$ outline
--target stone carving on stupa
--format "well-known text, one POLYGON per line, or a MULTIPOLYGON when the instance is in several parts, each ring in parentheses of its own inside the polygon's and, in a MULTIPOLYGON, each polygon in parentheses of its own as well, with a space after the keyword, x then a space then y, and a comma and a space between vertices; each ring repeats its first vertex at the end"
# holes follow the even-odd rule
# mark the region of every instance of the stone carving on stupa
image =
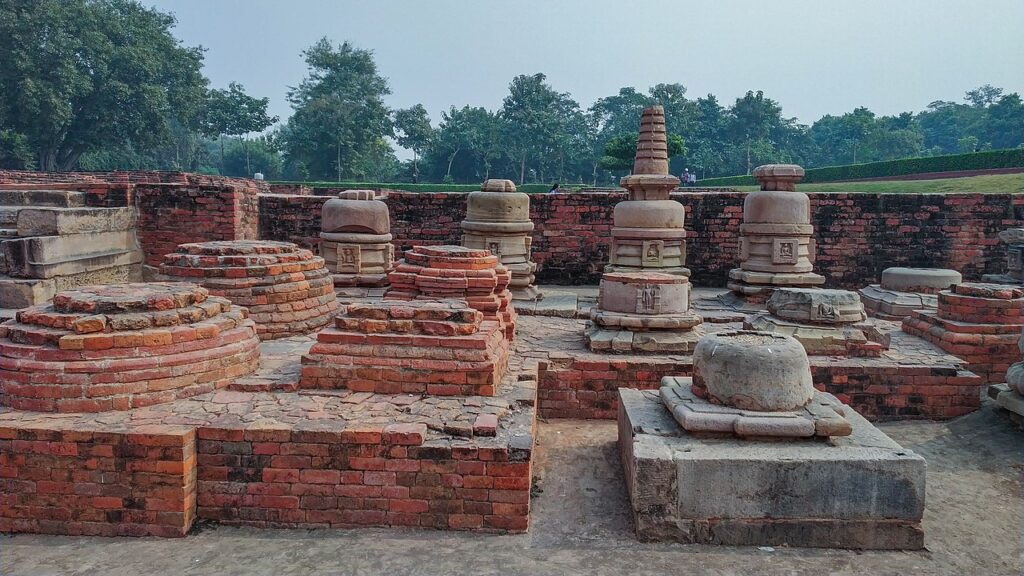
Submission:
POLYGON ((754 176, 760 184, 761 189, 746 196, 743 209, 743 223, 740 228, 740 266, 730 271, 728 289, 749 301, 765 302, 776 287, 808 287, 824 285, 824 277, 813 272, 815 252, 814 228, 810 221, 810 201, 807 195, 795 191, 795 185, 803 178, 804 170, 798 165, 765 165, 754 169, 754 176))
POLYGON ((691 273, 685 266, 686 252, 685 209, 680 203, 670 199, 669 193, 679 185, 679 179, 669 174, 668 149, 663 106, 652 106, 645 109, 642 114, 636 154, 632 174, 623 178, 619 184, 629 192, 629 198, 617 204, 614 209, 611 247, 609 264, 605 267, 605 272, 635 272, 648 271, 687 276, 691 273))
POLYGON ((390 229, 390 216, 388 206, 371 190, 347 190, 323 204, 321 227, 321 254, 333 276, 335 287, 377 287, 387 285, 388 275, 394 268, 394 251, 390 229))
POLYGON ((867 318, 858 294, 852 291, 818 288, 777 288, 767 302, 767 312, 750 316, 744 323, 744 328, 791 336, 801 343, 809 355, 861 356, 880 356, 884 346, 880 343, 869 340, 860 323, 867 318))
POLYGON ((1007 245, 1006 268, 1006 274, 988 274, 983 276, 983 281, 991 283, 1014 284, 1019 285, 1024 283, 1024 228, 1009 228, 999 233, 999 239, 1007 245))
POLYGON ((462 245, 468 248, 490 250, 510 272, 512 277, 509 287, 514 300, 537 300, 543 296, 534 284, 537 264, 531 260, 531 235, 534 225, 530 218, 530 200, 527 194, 516 191, 515 184, 511 180, 489 179, 484 182, 480 191, 470 193, 467 200, 467 214, 461 225, 463 232, 462 245))

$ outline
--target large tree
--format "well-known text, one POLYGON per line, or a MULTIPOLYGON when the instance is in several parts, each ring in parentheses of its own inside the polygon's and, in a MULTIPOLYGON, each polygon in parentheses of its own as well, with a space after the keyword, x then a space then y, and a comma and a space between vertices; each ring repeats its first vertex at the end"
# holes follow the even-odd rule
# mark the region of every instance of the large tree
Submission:
POLYGON ((394 116, 394 124, 398 145, 413 151, 413 182, 419 182, 419 158, 431 143, 435 135, 426 110, 422 104, 417 104, 412 107, 395 111, 394 116))
POLYGON ((517 162, 518 178, 521 185, 525 180, 527 164, 541 161, 545 151, 550 150, 565 125, 564 114, 574 106, 569 94, 556 92, 547 82, 544 74, 538 73, 531 75, 519 75, 514 78, 509 87, 509 95, 504 98, 502 108, 499 114, 505 122, 506 128, 505 142, 509 155, 517 162))
MULTIPOLYGON (((201 114, 202 131, 207 136, 219 139, 221 152, 221 172, 225 174, 224 141, 225 136, 243 137, 250 133, 261 132, 278 120, 278 116, 270 116, 266 113, 270 98, 257 98, 248 95, 242 85, 231 81, 228 89, 210 89, 201 114)), ((253 174, 247 138, 242 138, 242 148, 245 155, 245 175, 250 178, 253 174)))
POLYGON ((336 47, 325 37, 302 53, 310 72, 299 86, 290 90, 288 97, 295 111, 283 133, 285 153, 290 164, 303 167, 308 177, 321 179, 353 177, 379 162, 385 162, 390 151, 383 139, 393 134, 390 112, 382 98, 390 93, 386 79, 379 74, 371 52, 356 48, 347 42, 336 47))
POLYGON ((205 93, 206 81, 200 72, 203 50, 184 46, 170 33, 176 21, 172 16, 127 0, 4 0, 0 8, 0 131, 20 135, 36 157, 39 170, 72 170, 83 153, 116 143, 131 142, 135 148, 146 149, 164 142, 169 134, 168 121, 175 117, 187 122, 194 118, 205 93))

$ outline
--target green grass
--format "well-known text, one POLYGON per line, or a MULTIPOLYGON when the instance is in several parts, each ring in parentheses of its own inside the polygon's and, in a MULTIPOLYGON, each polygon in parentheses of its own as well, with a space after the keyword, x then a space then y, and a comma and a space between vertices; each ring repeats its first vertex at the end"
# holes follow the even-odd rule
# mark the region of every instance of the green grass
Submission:
MULTIPOLYGON (((1015 174, 986 175, 960 178, 907 181, 884 181, 798 184, 797 189, 802 192, 863 193, 1024 193, 1024 173, 1015 174)), ((757 186, 738 186, 734 189, 747 192, 757 190, 757 186)))

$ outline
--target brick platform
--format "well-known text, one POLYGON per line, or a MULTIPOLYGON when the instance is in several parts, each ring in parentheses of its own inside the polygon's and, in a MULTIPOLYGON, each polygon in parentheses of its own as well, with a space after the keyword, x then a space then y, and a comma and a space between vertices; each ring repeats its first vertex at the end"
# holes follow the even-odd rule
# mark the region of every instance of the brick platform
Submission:
POLYGON ((337 389, 342 388, 361 392, 429 394, 434 395, 493 395, 507 367, 510 343, 504 336, 498 321, 483 321, 484 315, 461 300, 421 301, 392 301, 351 305, 334 320, 335 326, 317 333, 317 342, 302 359, 301 388, 337 389))
POLYGON ((1024 324, 1024 290, 1006 285, 992 284, 964 283, 938 293, 938 307, 936 311, 915 310, 903 322, 903 331, 931 342, 943 350, 966 360, 971 370, 980 376, 985 383, 991 384, 1004 382, 1008 367, 1019 359, 1018 341, 1024 324))
POLYGON ((86 287, 56 294, 51 304, 22 309, 15 319, 0 325, 0 405, 42 412, 97 412, 132 409, 208 392, 227 386, 232 379, 255 371, 260 356, 253 323, 247 319, 246 311, 219 297, 208 297, 207 289, 188 283, 145 283, 86 287))
POLYGON ((470 249, 459 246, 418 246, 406 252, 405 257, 389 275, 391 286, 385 294, 384 299, 401 300, 415 300, 458 299, 465 300, 471 307, 484 313, 485 318, 499 321, 508 340, 514 339, 517 316, 514 308, 511 304, 512 296, 508 288, 512 275, 489 250, 470 249))
POLYGON ((306 334, 317 330, 328 324, 338 309, 330 273, 325 267, 324 259, 293 244, 281 242, 240 240, 182 244, 173 253, 166 255, 159 273, 168 279, 195 282, 209 289, 212 294, 225 297, 238 306, 245 306, 256 325, 257 335, 264 340, 306 334))
MULTIPOLYGON (((45 414, 0 410, 0 531, 66 534, 183 536, 197 519, 262 527, 302 527, 415 526, 446 529, 521 532, 528 528, 536 385, 527 375, 509 374, 494 397, 425 398, 411 395, 383 395, 343 390, 258 393, 223 390, 155 406, 105 414, 45 414)), ((268 365, 294 358, 313 341, 307 337, 264 343, 262 347, 274 351, 268 365)), ((288 370, 260 371, 268 379, 289 379, 288 370)))
MULTIPOLYGON (((929 419, 948 419, 974 411, 980 406, 982 380, 967 369, 964 362, 924 340, 901 332, 897 323, 870 321, 875 328, 875 337, 888 341, 888 347, 878 358, 810 356, 815 387, 832 394, 870 420, 929 419)), ((612 419, 616 417, 618 388, 658 389, 663 376, 692 376, 692 355, 611 355, 594 353, 587 350, 580 331, 582 320, 523 316, 520 321, 520 338, 514 354, 538 363, 538 406, 541 417, 612 419)), ((703 324, 706 332, 741 329, 741 322, 703 324)))

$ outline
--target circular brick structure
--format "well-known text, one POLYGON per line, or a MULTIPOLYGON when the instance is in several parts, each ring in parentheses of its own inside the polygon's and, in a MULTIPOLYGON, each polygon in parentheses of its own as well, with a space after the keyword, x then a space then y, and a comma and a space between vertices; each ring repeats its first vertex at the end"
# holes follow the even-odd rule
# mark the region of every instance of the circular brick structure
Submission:
POLYGON ((174 253, 165 256, 159 272, 168 279, 195 282, 208 289, 211 294, 227 298, 234 304, 248 308, 250 317, 255 323, 258 336, 264 340, 307 334, 326 326, 338 310, 332 279, 323 259, 291 243, 241 240, 181 244, 174 253))
POLYGON ((436 246, 417 246, 405 253, 405 257, 389 276, 391 286, 384 295, 384 299, 407 300, 418 300, 456 299, 465 300, 469 306, 484 313, 484 319, 497 319, 502 325, 505 336, 510 340, 514 337, 517 315, 511 303, 512 296, 508 288, 511 280, 511 274, 489 250, 449 245, 436 246))
POLYGON ((259 341, 246 311, 192 283, 142 283, 84 287, 56 294, 52 303, 19 310, 16 319, 0 324, 0 404, 21 410, 48 412, 96 412, 123 410, 166 402, 223 388, 236 378, 254 372, 259 362, 259 341))

